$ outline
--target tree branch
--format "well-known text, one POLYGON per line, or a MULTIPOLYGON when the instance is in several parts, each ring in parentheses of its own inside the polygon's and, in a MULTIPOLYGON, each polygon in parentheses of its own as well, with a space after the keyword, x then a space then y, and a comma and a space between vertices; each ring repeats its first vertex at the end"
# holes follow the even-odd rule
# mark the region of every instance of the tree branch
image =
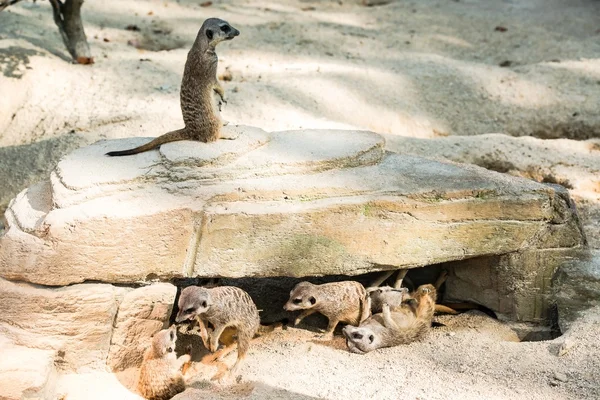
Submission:
POLYGON ((4 10, 5 8, 18 2, 22 0, 0 0, 0 11, 4 10))

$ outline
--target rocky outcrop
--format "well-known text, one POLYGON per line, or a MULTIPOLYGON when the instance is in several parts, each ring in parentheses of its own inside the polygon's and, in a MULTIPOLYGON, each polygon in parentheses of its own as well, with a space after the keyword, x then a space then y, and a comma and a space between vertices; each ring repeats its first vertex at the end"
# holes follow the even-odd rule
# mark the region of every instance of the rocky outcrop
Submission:
POLYGON ((146 139, 103 141, 77 150, 61 160, 49 179, 27 188, 12 201, 6 213, 7 229, 0 238, 0 299, 4 307, 0 317, 0 333, 16 345, 52 352, 58 371, 125 370, 137 366, 151 335, 168 324, 177 289, 170 283, 179 278, 214 277, 297 277, 359 274, 444 263, 453 267, 446 285, 448 298, 471 299, 512 320, 539 321, 547 318, 552 275, 571 251, 586 245, 573 204, 564 189, 448 161, 439 161, 387 150, 383 136, 365 131, 310 130, 268 133, 254 127, 227 126, 224 134, 229 138, 210 145, 188 141, 165 144, 160 149, 129 157, 111 158, 104 155, 108 151, 136 146, 146 139))
POLYGON ((63 285, 87 281, 138 282, 157 277, 164 279, 179 277, 303 276, 340 274, 353 275, 396 267, 408 268, 486 255, 512 253, 524 249, 577 247, 584 242, 566 191, 472 167, 383 151, 384 141, 380 135, 368 132, 340 131, 299 131, 268 134, 256 128, 230 127, 228 135, 238 139, 221 141, 209 147, 200 143, 176 142, 134 157, 110 158, 103 155, 109 150, 130 147, 143 142, 139 139, 102 142, 77 150, 60 162, 49 182, 27 189, 12 202, 6 216, 11 227, 1 239, 0 273, 5 279, 21 280, 48 285, 63 285))
POLYGON ((556 301, 559 317, 558 321, 562 332, 566 332, 571 326, 574 321, 578 318, 588 309, 595 307, 600 306, 600 251, 596 250, 595 251, 583 252, 571 258, 564 263, 558 272, 555 278, 554 286, 556 294, 556 301))

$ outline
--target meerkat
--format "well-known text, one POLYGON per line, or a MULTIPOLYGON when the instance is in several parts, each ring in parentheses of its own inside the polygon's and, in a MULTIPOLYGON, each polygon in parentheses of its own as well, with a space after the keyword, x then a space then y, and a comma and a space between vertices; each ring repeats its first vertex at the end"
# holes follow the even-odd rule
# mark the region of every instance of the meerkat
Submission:
POLYGON ((318 312, 327 317, 329 321, 326 331, 322 336, 323 339, 331 339, 338 323, 343 322, 357 326, 370 316, 370 299, 363 285, 358 282, 352 281, 335 282, 318 285, 304 281, 297 284, 290 293, 290 298, 284 306, 285 310, 289 311, 304 310, 296 319, 293 325, 298 325, 302 319, 314 313, 318 312))
POLYGON ((382 305, 385 303, 389 305, 393 312, 397 307, 401 307, 403 302, 410 297, 408 289, 404 287, 397 289, 387 286, 380 287, 370 287, 366 289, 371 301, 371 314, 382 313, 382 305))
POLYGON ((427 333, 430 328, 435 307, 436 291, 434 285, 421 285, 414 293, 414 298, 410 299, 392 312, 389 304, 383 302, 382 313, 375 314, 356 327, 348 325, 343 330, 349 350, 354 353, 363 354, 384 347, 391 347, 403 344, 407 344, 417 340, 427 333))
POLYGON ((109 156, 123 156, 136 154, 154 149, 165 143, 182 140, 192 140, 206 143, 216 141, 219 137, 223 122, 219 112, 222 103, 226 103, 224 91, 216 76, 218 59, 215 48, 220 42, 233 39, 241 33, 226 21, 215 18, 210 18, 205 20, 187 57, 181 86, 180 97, 181 108, 185 127, 162 135, 143 145, 135 148, 121 151, 112 151, 105 154, 109 156), (215 94, 219 96, 219 100, 215 98, 215 94))
POLYGON ((169 329, 165 329, 158 332, 153 336, 151 346, 146 350, 144 354, 137 386, 138 392, 145 398, 149 400, 166 400, 185 390, 185 383, 182 371, 190 361, 190 354, 185 354, 177 358, 175 351, 175 343, 177 339, 176 326, 172 325, 169 329))
POLYGON ((234 345, 233 340, 230 340, 234 332, 237 337, 237 360, 230 370, 231 375, 236 373, 249 348, 250 342, 257 332, 260 324, 259 314, 256 305, 248 294, 240 288, 229 286, 222 286, 211 288, 206 288, 195 286, 190 286, 183 289, 180 295, 178 303, 179 311, 176 317, 177 323, 196 318, 200 327, 200 336, 205 346, 213 353, 217 351, 220 339, 226 339, 225 344, 228 348, 234 345), (209 333, 205 323, 210 323, 213 328, 209 333))

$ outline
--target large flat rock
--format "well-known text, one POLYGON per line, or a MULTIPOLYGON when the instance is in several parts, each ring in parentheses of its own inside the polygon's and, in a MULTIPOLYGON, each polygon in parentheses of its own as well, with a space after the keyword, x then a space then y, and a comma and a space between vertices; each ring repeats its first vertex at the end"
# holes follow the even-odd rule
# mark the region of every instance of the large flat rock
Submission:
POLYGON ((193 143, 198 152, 194 161, 189 142, 173 142, 167 148, 130 157, 110 158, 103 155, 109 149, 124 148, 137 143, 104 141, 76 151, 61 161, 50 181, 27 189, 14 200, 6 214, 9 228, 0 240, 0 275, 5 278, 49 285, 63 285, 87 281, 132 283, 149 279, 181 277, 303 276, 339 274, 355 275, 370 271, 419 266, 486 255, 513 253, 524 248, 575 248, 585 243, 567 192, 559 188, 508 176, 472 166, 383 151, 384 140, 376 133, 326 130, 267 133, 252 127, 231 127, 238 139, 218 141, 214 150, 201 150, 205 144, 193 143), (176 154, 185 154, 183 162, 176 154), (232 151, 232 143, 240 147, 232 151))

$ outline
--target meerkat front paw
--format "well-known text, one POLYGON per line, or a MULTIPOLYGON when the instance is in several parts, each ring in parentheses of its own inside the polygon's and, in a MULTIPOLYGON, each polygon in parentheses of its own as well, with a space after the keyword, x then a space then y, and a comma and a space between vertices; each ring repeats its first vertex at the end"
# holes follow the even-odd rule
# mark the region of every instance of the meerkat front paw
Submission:
POLYGON ((191 355, 189 354, 185 354, 181 356, 179 358, 182 364, 185 363, 187 363, 191 361, 191 355))

